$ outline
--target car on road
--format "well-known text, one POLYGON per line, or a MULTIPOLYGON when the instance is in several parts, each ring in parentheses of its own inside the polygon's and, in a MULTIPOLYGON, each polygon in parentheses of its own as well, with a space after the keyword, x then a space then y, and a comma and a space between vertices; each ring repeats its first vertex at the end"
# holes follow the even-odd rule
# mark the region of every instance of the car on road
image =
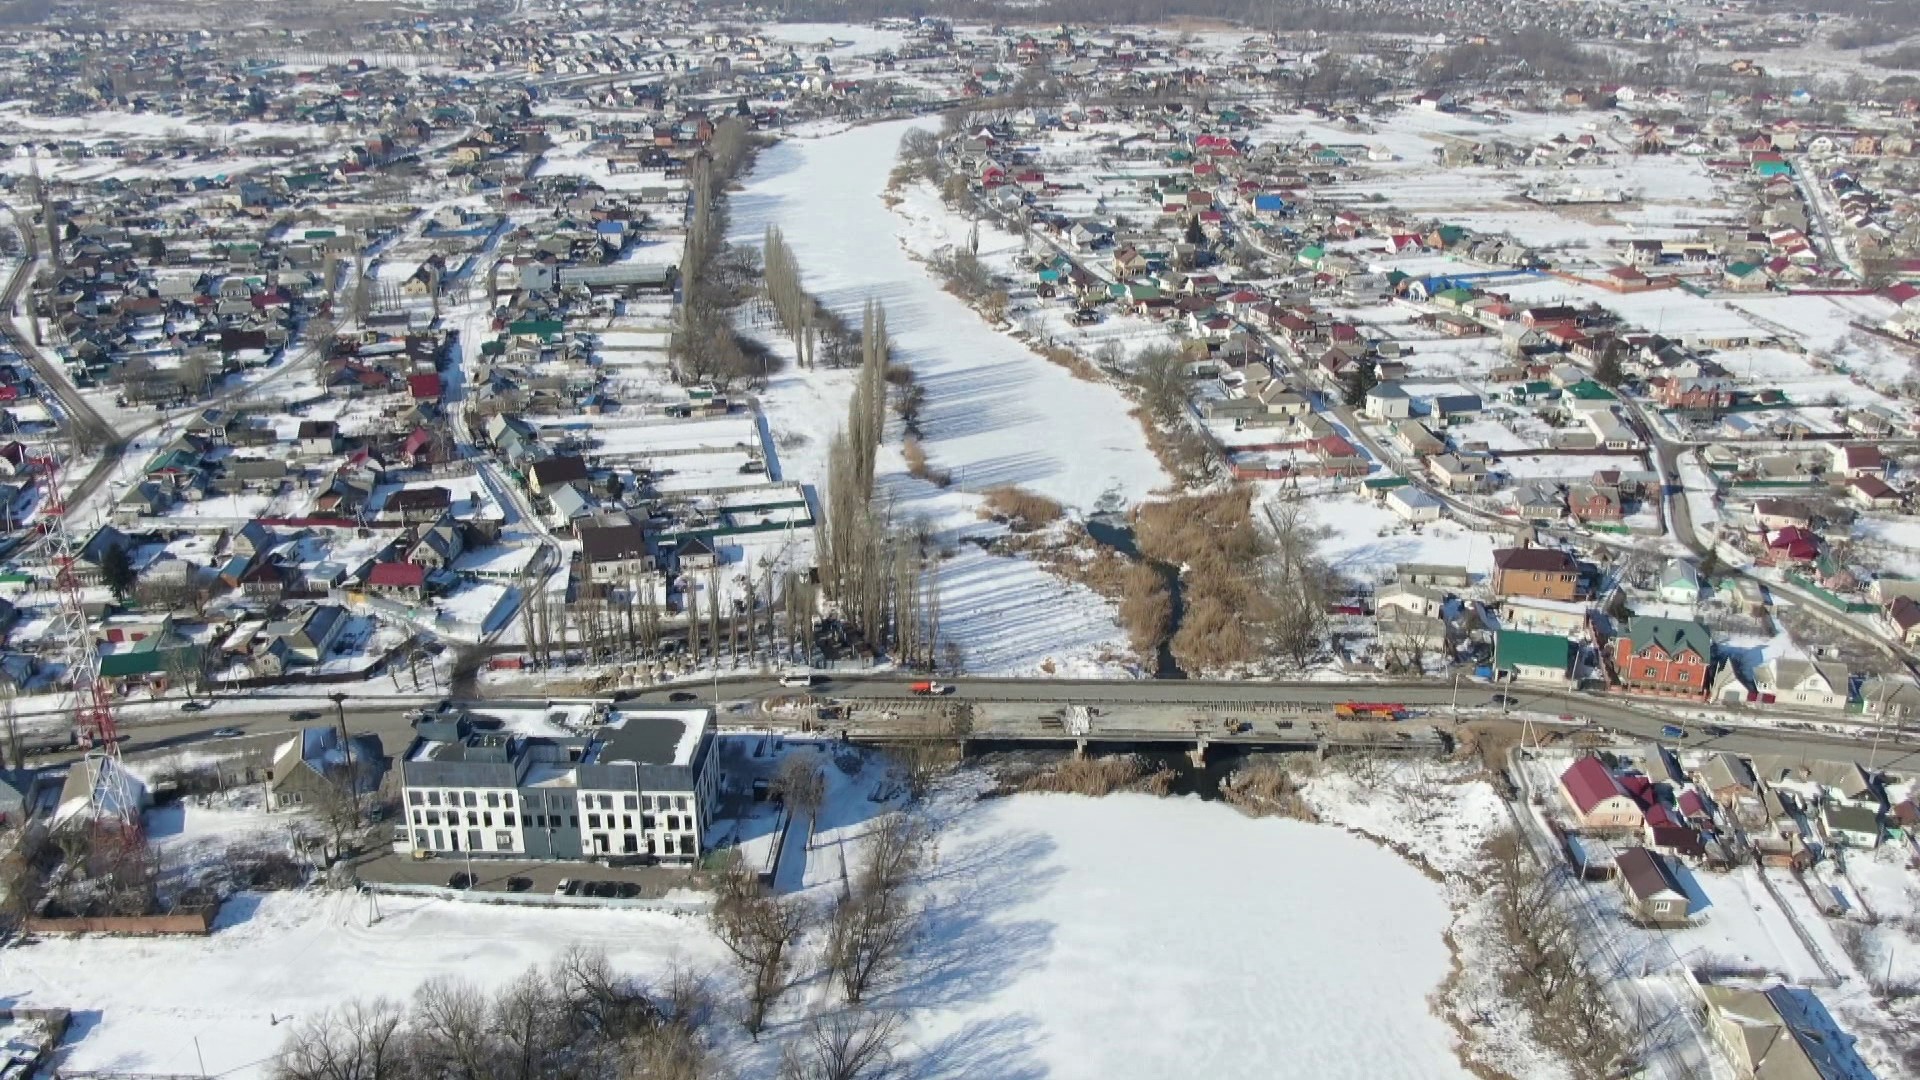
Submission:
POLYGON ((692 702, 698 700, 698 695, 689 691, 674 691, 669 696, 669 702, 692 702))
POLYGON ((211 738, 232 738, 244 736, 244 730, 232 727, 225 727, 212 730, 209 734, 211 738))
POLYGON ((918 696, 941 696, 952 692, 952 686, 935 681, 920 681, 912 684, 910 688, 911 693, 918 696))
POLYGON ((805 688, 811 686, 815 680, 815 676, 809 672, 790 672, 780 676, 779 685, 784 688, 805 688))
POLYGON ((1719 738, 1728 736, 1733 733, 1731 728, 1723 725, 1707 725, 1704 729, 1710 737, 1719 738))
POLYGON ((1677 725, 1669 724, 1663 726, 1660 733, 1662 737, 1670 739, 1682 739, 1686 738, 1688 733, 1683 727, 1677 725))
POLYGON ((574 896, 578 894, 581 884, 570 878, 563 878, 557 884, 554 890, 554 895, 574 896))
POLYGON ((533 883, 531 878, 523 876, 512 876, 507 879, 506 886, 508 891, 518 893, 529 891, 532 887, 533 883))
POLYGON ((474 877, 465 871, 453 873, 448 880, 448 888, 463 890, 469 889, 474 885, 474 877))
POLYGON ((618 897, 622 899, 630 899, 637 898, 641 891, 640 887, 636 882, 625 881, 618 884, 618 897))
POLYGON ((296 721, 309 721, 321 719, 321 713, 316 710, 298 710, 289 714, 289 719, 296 721))
POLYGON ((190 700, 180 705, 180 711, 188 713, 195 713, 205 711, 211 707, 211 703, 199 700, 190 700))

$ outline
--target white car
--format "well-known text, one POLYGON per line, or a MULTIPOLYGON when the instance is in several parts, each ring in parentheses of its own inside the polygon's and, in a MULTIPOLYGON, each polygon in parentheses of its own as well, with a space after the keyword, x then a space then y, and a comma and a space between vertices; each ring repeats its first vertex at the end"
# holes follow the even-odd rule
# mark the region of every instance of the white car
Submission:
POLYGON ((805 688, 812 685, 815 677, 810 673, 801 672, 784 674, 779 678, 779 684, 786 688, 805 688))

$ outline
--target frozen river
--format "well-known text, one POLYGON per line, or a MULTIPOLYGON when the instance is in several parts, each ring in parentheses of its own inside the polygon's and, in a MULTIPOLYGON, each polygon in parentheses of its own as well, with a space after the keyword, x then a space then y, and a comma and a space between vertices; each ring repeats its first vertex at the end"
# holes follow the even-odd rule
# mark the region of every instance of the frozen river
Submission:
MULTIPOLYGON (((778 225, 796 254, 809 290, 856 325, 868 297, 884 303, 895 359, 911 364, 928 396, 922 424, 930 457, 970 493, 1001 484, 1018 484, 1085 511, 1102 501, 1131 506, 1166 481, 1122 395, 1110 387, 1081 381, 991 326, 940 287, 900 246, 901 221, 881 199, 902 138, 912 121, 857 127, 822 137, 786 139, 761 154, 743 190, 731 196, 731 231, 735 243, 758 243, 769 224, 778 225)), ((902 484, 896 476, 890 488, 908 510, 944 515, 970 513, 968 501, 902 484)), ((843 411, 814 421, 836 426, 843 411)))

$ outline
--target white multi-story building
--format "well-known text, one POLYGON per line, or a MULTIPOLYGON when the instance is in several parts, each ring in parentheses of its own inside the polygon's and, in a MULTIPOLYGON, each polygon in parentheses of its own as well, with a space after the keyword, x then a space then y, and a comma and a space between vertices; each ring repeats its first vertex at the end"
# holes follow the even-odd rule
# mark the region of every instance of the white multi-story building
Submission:
POLYGON ((396 846, 438 854, 545 859, 595 859, 690 862, 701 855, 718 793, 712 715, 707 709, 668 709, 625 713, 588 738, 550 738, 481 730, 465 715, 429 719, 416 725, 416 737, 400 765, 406 823, 396 846))

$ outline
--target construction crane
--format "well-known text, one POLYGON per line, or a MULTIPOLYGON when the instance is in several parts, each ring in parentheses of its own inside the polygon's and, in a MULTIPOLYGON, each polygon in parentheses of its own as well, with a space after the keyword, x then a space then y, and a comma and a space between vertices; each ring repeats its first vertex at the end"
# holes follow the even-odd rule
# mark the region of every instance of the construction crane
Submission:
POLYGON ((74 767, 85 769, 90 778, 89 811, 94 829, 137 840, 141 832, 140 800, 120 760, 119 737, 112 702, 99 673, 100 660, 86 616, 83 584, 77 567, 86 542, 70 529, 70 510, 60 484, 60 462, 49 454, 31 460, 44 479, 46 493, 41 526, 60 601, 49 639, 62 644, 72 703, 71 714, 78 742, 87 750, 84 759, 74 767))

